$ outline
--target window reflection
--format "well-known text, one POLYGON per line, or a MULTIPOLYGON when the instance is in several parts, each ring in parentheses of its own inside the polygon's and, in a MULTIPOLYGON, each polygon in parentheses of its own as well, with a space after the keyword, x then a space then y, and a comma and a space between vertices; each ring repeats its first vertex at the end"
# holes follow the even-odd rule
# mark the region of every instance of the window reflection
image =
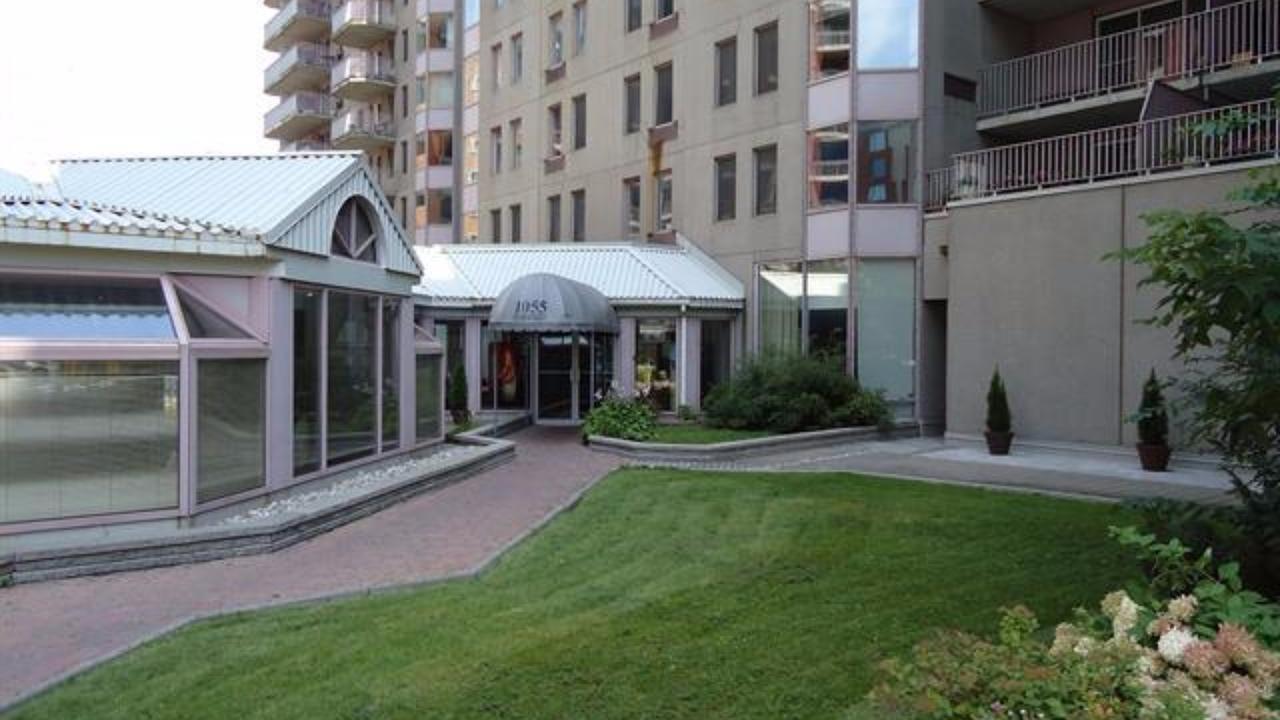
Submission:
POLYGON ((898 68, 915 68, 918 64, 919 10, 918 0, 858 0, 857 56, 859 69, 898 68))

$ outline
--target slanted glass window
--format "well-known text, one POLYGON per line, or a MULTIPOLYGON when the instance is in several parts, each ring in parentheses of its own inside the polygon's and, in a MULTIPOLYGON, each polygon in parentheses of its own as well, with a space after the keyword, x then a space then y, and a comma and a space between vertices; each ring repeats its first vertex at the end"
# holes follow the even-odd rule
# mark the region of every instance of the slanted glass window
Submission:
POLYGON ((859 69, 915 68, 918 64, 919 26, 919 0, 858 0, 857 38, 857 56, 859 69))
POLYGON ((258 359, 237 359, 233 360, 199 360, 197 374, 197 502, 204 503, 263 487, 265 483, 265 379, 266 361, 258 359))
POLYGON ((176 336, 159 280, 132 281, 119 279, 15 276, 0 276, 0 337, 34 339, 117 340, 175 340, 176 336))
POLYGON ((250 336, 237 326, 186 292, 179 290, 177 294, 188 334, 191 338, 248 339, 250 336))
POLYGON ((340 207, 332 233, 331 248, 331 255, 372 263, 378 262, 378 243, 379 235, 375 219, 364 201, 354 197, 349 199, 340 207))

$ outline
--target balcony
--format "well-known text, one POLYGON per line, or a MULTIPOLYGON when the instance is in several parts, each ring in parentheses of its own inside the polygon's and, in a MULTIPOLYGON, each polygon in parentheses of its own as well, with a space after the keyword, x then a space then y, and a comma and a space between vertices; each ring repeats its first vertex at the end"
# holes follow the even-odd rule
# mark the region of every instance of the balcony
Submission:
POLYGON ((395 77, 391 64, 386 58, 370 53, 357 53, 344 58, 336 63, 331 70, 331 83, 332 93, 338 97, 365 102, 371 102, 393 93, 396 85, 395 77))
POLYGON ((322 91, 327 89, 329 69, 332 63, 327 45, 318 43, 301 43, 291 47, 282 54, 264 72, 264 91, 269 95, 285 96, 304 90, 315 90, 322 91))
POLYGON ((1280 69, 1268 62, 1280 60, 1280 0, 1245 0, 1229 5, 995 64, 980 70, 978 100, 979 130, 991 131, 1046 115, 1085 111, 1097 114, 1099 107, 1119 103, 1129 106, 1122 112, 1129 118, 1136 116, 1149 82, 1163 80, 1179 90, 1211 84, 1239 98, 1261 97, 1270 87, 1264 75, 1280 69))
POLYGON ((392 146, 395 140, 394 122, 388 119, 375 117, 371 111, 364 109, 357 109, 345 112, 333 119, 330 134, 333 148, 343 150, 359 150, 367 152, 374 152, 392 146))
POLYGON ((393 38, 396 30, 394 7, 389 0, 346 0, 334 11, 331 17, 332 41, 338 44, 353 47, 367 48, 393 38))
POLYGON ((324 42, 329 34, 329 21, 330 13, 328 0, 289 0, 264 27, 264 47, 269 50, 279 52, 298 42, 324 42))
POLYGON ((290 141, 305 137, 324 127, 332 117, 332 105, 328 94, 312 92, 299 92, 287 97, 265 115, 264 122, 264 135, 269 138, 285 141, 290 141))
POLYGON ((1140 177, 1266 158, 1280 158, 1280 117, 1270 99, 1252 102, 955 155, 950 168, 932 171, 927 177, 925 211, 939 211, 951 202, 1082 185, 1103 181, 1140 177), (1201 131, 1207 127, 1221 128, 1216 131, 1201 131))

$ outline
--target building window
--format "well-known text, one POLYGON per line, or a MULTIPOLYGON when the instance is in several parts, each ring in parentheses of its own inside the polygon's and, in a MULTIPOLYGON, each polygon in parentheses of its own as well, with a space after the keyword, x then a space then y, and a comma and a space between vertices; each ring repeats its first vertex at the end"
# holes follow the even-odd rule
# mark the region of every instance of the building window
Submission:
POLYGON ((376 331, 378 316, 378 297, 328 290, 328 344, 326 389, 328 400, 326 458, 331 466, 373 455, 378 446, 375 424, 378 400, 376 331))
POLYGON ((443 429, 442 425, 443 411, 441 359, 440 355, 415 354, 415 407, 416 415, 415 437, 420 442, 425 442, 439 438, 443 429))
POLYGON ((715 158, 715 219, 719 221, 732 220, 736 215, 736 155, 731 154, 715 158))
POLYGON ((480 158, 479 133, 471 133, 464 137, 464 166, 463 171, 464 183, 468 185, 475 185, 479 178, 480 158))
POLYGON ((666 412, 675 411, 678 400, 677 373, 678 341, 676 319, 641 319, 636 322, 635 390, 639 397, 648 401, 655 410, 666 412))
POLYGON ((809 208, 818 208, 847 205, 849 200, 850 156, 849 129, 848 124, 841 124, 809 132, 809 208))
POLYGON ((849 260, 832 260, 812 261, 807 263, 805 283, 808 342, 808 354, 828 359, 843 369, 848 367, 848 342, 850 286, 849 260))
POLYGON ((753 150, 755 184, 754 205, 756 215, 767 215, 776 213, 777 181, 777 150, 776 145, 764 146, 753 150))
POLYGON ((492 70, 491 79, 491 88, 496 91, 501 85, 502 76, 501 72, 502 58, 502 46, 499 42, 491 47, 491 66, 492 70))
POLYGON ((400 146, 401 174, 407 174, 409 170, 409 149, 407 140, 401 140, 400 146))
POLYGON ((572 192, 571 197, 572 227, 571 225, 572 240, 575 242, 583 242, 585 238, 586 208, 586 193, 585 189, 580 189, 572 192))
POLYGON ((574 54, 579 55, 584 51, 587 40, 587 5, 586 0, 581 0, 573 6, 574 27, 575 41, 574 54))
POLYGON ((663 232, 671 230, 673 226, 673 181, 671 169, 660 172, 656 177, 655 188, 656 209, 655 228, 656 232, 663 232))
POLYGON ((407 63, 409 60, 409 36, 408 29, 402 29, 401 32, 400 41, 402 61, 407 63))
POLYGON ((630 134, 638 132, 641 127, 641 76, 637 74, 624 78, 625 125, 623 134, 630 134))
POLYGON ((511 168, 515 170, 520 168, 522 164, 523 150, 523 140, 522 119, 515 119, 510 121, 509 126, 511 138, 511 168))
POLYGON ((409 88, 408 84, 403 84, 400 89, 400 101, 402 118, 407 118, 409 113, 409 88))
POLYGON ((428 75, 429 90, 428 105, 431 109, 449 109, 453 107, 455 94, 454 74, 450 72, 435 72, 428 75))
POLYGON ((810 80, 818 80, 848 72, 851 64, 851 0, 823 0, 810 2, 810 80))
POLYGON ((572 99, 572 103, 574 116, 574 129, 573 146, 575 150, 584 148, 587 143, 587 100, 585 95, 578 95, 572 99))
POLYGON ((492 175, 500 174, 502 170, 502 158, 503 150, 502 146, 503 140, 501 127, 493 127, 490 132, 491 162, 490 169, 492 175))
POLYGON ((450 49, 453 45, 452 41, 453 29, 453 14, 437 13, 430 15, 428 22, 428 30, 427 37, 429 49, 442 50, 450 49))
POLYGON ((523 76, 523 37, 522 33, 518 33, 510 37, 511 51, 511 82, 513 85, 519 82, 523 76))
POLYGON ((557 103, 548 107, 548 147, 549 151, 547 156, 551 158, 559 157, 563 154, 562 133, 562 109, 561 104, 557 103))
POLYGON ((428 223, 432 225, 451 225, 453 221, 453 192, 451 188, 428 190, 427 195, 427 203, 428 223))
POLYGON ((549 26, 548 41, 549 39, 549 54, 550 62, 549 67, 554 68, 562 64, 564 60, 564 48, 563 17, 562 13, 557 12, 550 17, 548 22, 549 26))
POLYGON ((502 214, 500 209, 490 210, 491 242, 494 244, 500 244, 502 241, 502 214))
POLYGON ((520 204, 516 204, 509 207, 509 216, 511 243, 516 244, 522 242, 522 209, 520 204))
POLYGON ((623 180, 624 209, 623 220, 623 231, 624 237, 631 239, 639 238, 641 234, 641 180, 638 176, 623 180))
POLYGON ((779 81, 778 70, 778 26, 777 22, 755 29, 756 68, 755 89, 757 95, 768 93, 777 90, 779 81))
POLYGON ((428 132, 427 147, 427 161, 429 166, 449 166, 453 164, 453 154, 454 136, 452 130, 432 130, 428 132))
MULTIPOLYGON (((480 53, 477 52, 467 56, 464 62, 464 104, 469 107, 475 105, 479 102, 480 82, 480 53)), ((426 103, 426 94, 424 89, 422 102, 426 103)))
POLYGON ((758 333, 757 344, 762 353, 774 355, 791 355, 801 353, 802 347, 804 284, 803 265, 799 262, 765 263, 759 267, 757 277, 757 323, 758 333))
POLYGON ((548 241, 553 243, 561 240, 561 195, 553 195, 548 197, 547 202, 547 225, 548 241))
POLYGON ((729 38, 718 43, 715 47, 715 69, 717 81, 715 89, 715 102, 717 106, 723 106, 735 103, 737 95, 737 38, 729 38))
POLYGON ((864 259, 857 262, 858 303, 857 314, 857 375, 862 386, 870 390, 882 390, 891 402, 908 402, 914 397, 915 303, 915 261, 910 259, 864 259))
POLYGON ((625 4, 625 30, 629 33, 639 29, 642 25, 642 0, 624 0, 625 4))
POLYGON ((905 204, 914 202, 917 196, 914 147, 915 137, 915 123, 911 121, 892 121, 888 122, 864 122, 858 124, 858 169, 857 182, 858 202, 869 204, 905 204))
POLYGON ((858 0, 857 38, 857 56, 859 69, 912 68, 918 65, 919 27, 919 0, 858 0))
POLYGON ((661 126, 673 122, 674 91, 673 82, 673 66, 670 62, 655 69, 655 81, 656 85, 655 100, 655 125, 661 126))
POLYGON ((353 197, 347 200, 340 208, 331 235, 331 255, 371 263, 378 262, 378 234, 375 216, 371 214, 364 201, 353 197))
POLYGON ((655 12, 655 21, 669 17, 675 13, 675 0, 654 0, 655 12))

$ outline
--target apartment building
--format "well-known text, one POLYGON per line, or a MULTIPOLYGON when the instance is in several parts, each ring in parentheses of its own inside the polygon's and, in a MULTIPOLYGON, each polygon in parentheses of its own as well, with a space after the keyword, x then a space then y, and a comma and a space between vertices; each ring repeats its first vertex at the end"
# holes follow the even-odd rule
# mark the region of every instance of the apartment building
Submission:
POLYGON ((264 91, 281 99, 264 119, 264 135, 280 141, 281 150, 357 150, 365 153, 401 224, 417 244, 457 242, 463 235, 465 223, 454 222, 464 211, 462 193, 464 174, 454 152, 466 142, 461 70, 476 47, 478 0, 265 0, 279 12, 264 27, 264 46, 280 55, 264 72, 264 91))

